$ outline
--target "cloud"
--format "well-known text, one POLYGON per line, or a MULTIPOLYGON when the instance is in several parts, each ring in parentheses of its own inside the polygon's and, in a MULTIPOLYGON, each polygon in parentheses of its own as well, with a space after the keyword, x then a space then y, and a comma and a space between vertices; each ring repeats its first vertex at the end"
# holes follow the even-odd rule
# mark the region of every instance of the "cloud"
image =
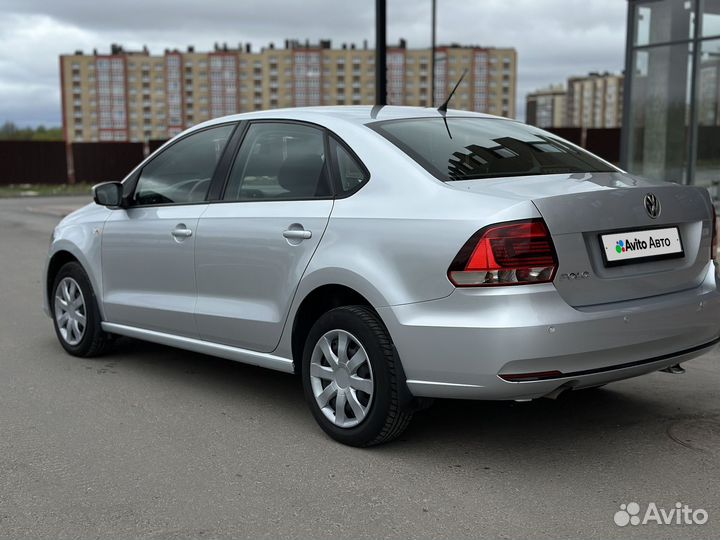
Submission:
POLYGON ((22 126, 43 124, 52 125, 60 125, 60 100, 58 52, 69 43, 75 44, 79 47, 88 46, 98 38, 91 33, 59 22, 46 15, 31 15, 9 14, 0 19, 0 122, 10 120, 22 126))
MULTIPOLYGON (((148 45, 152 53, 161 54, 164 49, 195 45, 197 50, 208 50, 216 42, 232 44, 251 42, 256 49, 272 41, 280 46, 286 38, 311 39, 331 38, 335 44, 367 41, 374 46, 374 3, 369 0, 350 2, 342 0, 245 0, 241 2, 224 0, 126 0, 122 2, 75 0, 0 0, 0 122, 9 119, 21 125, 60 124, 58 55, 80 49, 90 53, 95 48, 107 52, 111 43, 121 43, 130 49, 148 45)), ((534 89, 592 71, 620 71, 623 66, 627 1, 619 0, 438 0, 438 42, 516 47, 518 54, 518 117, 523 119, 525 95, 534 89)), ((388 2, 388 41, 395 44, 402 36, 410 47, 425 47, 430 45, 430 1, 393 0, 388 2)))

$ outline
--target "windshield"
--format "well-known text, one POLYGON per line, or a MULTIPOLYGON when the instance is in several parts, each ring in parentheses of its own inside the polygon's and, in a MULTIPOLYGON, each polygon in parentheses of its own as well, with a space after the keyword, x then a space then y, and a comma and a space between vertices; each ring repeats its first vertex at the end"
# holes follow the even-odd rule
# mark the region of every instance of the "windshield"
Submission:
POLYGON ((432 174, 443 181, 450 181, 525 175, 536 175, 566 173, 613 172, 617 170, 589 153, 545 131, 513 121, 489 118, 478 118, 439 117, 381 121, 367 125, 401 149, 432 174))

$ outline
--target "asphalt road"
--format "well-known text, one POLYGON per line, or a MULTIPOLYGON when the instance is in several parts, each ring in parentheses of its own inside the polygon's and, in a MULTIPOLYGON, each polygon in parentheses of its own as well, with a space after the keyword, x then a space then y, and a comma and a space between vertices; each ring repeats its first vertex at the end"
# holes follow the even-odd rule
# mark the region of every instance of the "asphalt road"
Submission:
POLYGON ((0 199, 0 538, 447 538, 720 538, 720 367, 716 353, 688 363, 685 376, 658 373, 554 401, 542 400, 527 403, 437 402, 432 409, 417 415, 409 430, 396 443, 365 450, 348 448, 329 440, 315 424, 305 405, 300 385, 292 376, 123 338, 101 359, 78 359, 65 354, 57 343, 50 322, 41 311, 40 271, 52 228, 63 208, 77 206, 82 199, 0 199), (613 517, 622 504, 633 502, 671 510, 677 501, 709 513, 705 525, 615 525, 613 517))

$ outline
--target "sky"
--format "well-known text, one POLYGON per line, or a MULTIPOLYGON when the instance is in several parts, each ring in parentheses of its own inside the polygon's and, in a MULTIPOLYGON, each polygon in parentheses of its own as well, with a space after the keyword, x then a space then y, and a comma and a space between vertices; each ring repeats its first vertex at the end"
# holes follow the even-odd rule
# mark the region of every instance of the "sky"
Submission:
MULTIPOLYGON (((59 74, 59 54, 72 54, 75 50, 109 52, 110 43, 120 43, 127 49, 138 49, 147 44, 152 54, 162 54, 165 48, 184 48, 193 44, 198 51, 212 49, 214 42, 233 44, 250 42, 256 50, 272 42, 281 47, 286 38, 305 40, 331 39, 335 47, 345 42, 361 44, 365 38, 374 47, 374 0, 0 0, 0 123, 11 121, 20 126, 61 125, 59 74)), ((518 119, 524 119, 525 94, 540 87, 565 82, 568 77, 595 71, 621 72, 623 68, 627 0, 437 0, 437 42, 516 48, 518 52, 518 119)), ((409 48, 429 47, 431 39, 431 0, 387 0, 388 44, 405 37, 409 48)))

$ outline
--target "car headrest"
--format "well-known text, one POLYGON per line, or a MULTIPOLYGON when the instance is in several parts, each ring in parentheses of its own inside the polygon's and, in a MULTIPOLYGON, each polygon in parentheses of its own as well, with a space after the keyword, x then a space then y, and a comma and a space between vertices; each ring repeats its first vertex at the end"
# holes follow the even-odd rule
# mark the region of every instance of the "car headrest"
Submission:
POLYGON ((315 154, 298 154, 300 155, 288 156, 283 162, 278 172, 278 182, 280 186, 288 191, 292 197, 308 197, 317 195, 319 181, 323 170, 324 162, 322 156, 315 154))

